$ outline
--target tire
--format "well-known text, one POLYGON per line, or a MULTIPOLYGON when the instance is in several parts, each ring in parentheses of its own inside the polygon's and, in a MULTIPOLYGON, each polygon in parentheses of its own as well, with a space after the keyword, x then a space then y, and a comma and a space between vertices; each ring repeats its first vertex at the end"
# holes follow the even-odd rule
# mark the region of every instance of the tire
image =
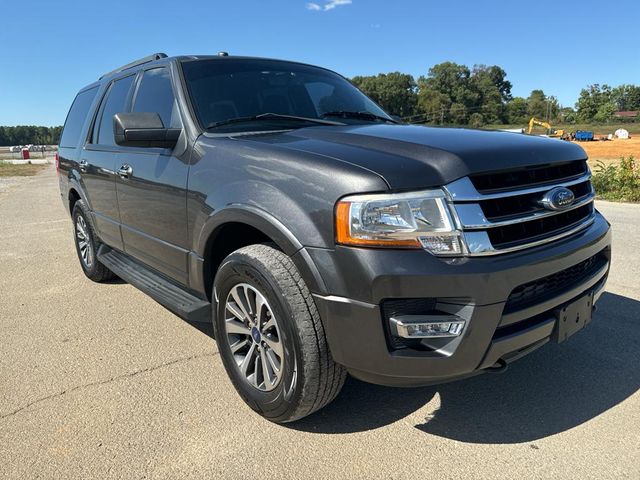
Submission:
POLYGON ((260 244, 241 248, 226 257, 216 275, 213 288, 214 330, 223 364, 234 386, 244 401, 255 411, 269 420, 278 423, 292 422, 311 414, 334 400, 344 384, 347 370, 334 362, 327 343, 323 326, 311 294, 292 261, 287 255, 269 245, 260 244), (244 306, 250 317, 252 310, 258 310, 254 325, 248 334, 246 317, 238 307, 242 302, 234 301, 246 293, 244 306), (242 367, 254 343, 255 360, 243 374, 242 367), (259 330, 260 343, 256 341, 255 329, 259 330), (263 308, 255 308, 263 299, 263 308), (232 344, 235 350, 241 344, 239 351, 232 352, 232 344), (280 370, 275 370, 279 360, 280 370), (240 319, 244 319, 244 331, 240 319))
POLYGON ((85 275, 90 279, 96 282, 102 282, 114 278, 115 274, 112 272, 98 260, 97 255, 98 250, 101 244, 97 238, 90 219, 87 208, 83 200, 78 200, 74 205, 72 212, 72 216, 74 232, 74 241, 79 261, 85 275))

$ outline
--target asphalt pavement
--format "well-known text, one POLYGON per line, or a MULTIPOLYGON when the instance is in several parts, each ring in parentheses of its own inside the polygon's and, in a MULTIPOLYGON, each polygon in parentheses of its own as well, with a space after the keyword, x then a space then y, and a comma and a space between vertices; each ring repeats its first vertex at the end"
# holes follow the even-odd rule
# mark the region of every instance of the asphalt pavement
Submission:
POLYGON ((480 376, 464 381, 421 389, 387 389, 349 379, 337 401, 311 417, 287 426, 274 425, 258 416, 242 403, 226 376, 208 325, 186 323, 125 282, 93 283, 83 276, 73 247, 71 223, 60 201, 55 173, 51 167, 39 175, 3 183, 0 192, 0 478, 108 479, 113 478, 203 479, 214 478, 360 478, 365 479, 454 478, 485 479, 544 478, 640 478, 640 206, 600 202, 596 205, 614 225, 614 254, 609 283, 593 322, 562 345, 547 345, 511 366, 504 374, 480 376))

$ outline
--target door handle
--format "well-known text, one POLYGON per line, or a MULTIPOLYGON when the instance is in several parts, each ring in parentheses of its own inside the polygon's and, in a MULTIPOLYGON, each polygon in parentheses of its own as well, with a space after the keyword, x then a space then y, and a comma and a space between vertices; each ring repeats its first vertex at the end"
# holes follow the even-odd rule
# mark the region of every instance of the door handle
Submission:
POLYGON ((118 174, 121 178, 126 179, 127 179, 132 175, 133 171, 132 167, 131 166, 127 164, 123 164, 118 170, 118 174))
POLYGON ((87 161, 83 159, 79 163, 79 168, 81 172, 85 172, 87 171, 88 163, 87 161))

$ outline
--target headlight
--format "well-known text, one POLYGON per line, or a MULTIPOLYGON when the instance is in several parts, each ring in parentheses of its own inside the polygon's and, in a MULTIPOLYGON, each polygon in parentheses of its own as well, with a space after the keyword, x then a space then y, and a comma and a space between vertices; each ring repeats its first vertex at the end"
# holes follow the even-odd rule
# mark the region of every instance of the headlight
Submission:
POLYGON ((464 246, 459 232, 456 228, 443 191, 439 189, 400 194, 362 195, 346 197, 339 201, 336 208, 336 226, 337 242, 346 245, 405 248, 423 248, 435 255, 451 256, 464 254, 464 246))

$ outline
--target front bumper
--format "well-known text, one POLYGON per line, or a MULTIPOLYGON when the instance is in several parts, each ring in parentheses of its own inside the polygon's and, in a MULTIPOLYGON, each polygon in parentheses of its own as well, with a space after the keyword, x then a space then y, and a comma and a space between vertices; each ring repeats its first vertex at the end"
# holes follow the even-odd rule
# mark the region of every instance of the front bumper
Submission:
POLYGON ((555 324, 554 309, 587 292, 594 291, 594 300, 601 294, 608 274, 609 262, 592 275, 540 302, 515 311, 504 312, 505 303, 515 287, 569 268, 601 252, 609 259, 611 238, 609 223, 597 212, 595 222, 577 235, 539 247, 517 253, 484 258, 444 259, 432 256, 425 252, 338 247, 334 250, 307 248, 308 252, 326 285, 329 295, 314 295, 334 358, 355 376, 363 380, 384 385, 411 386, 433 384, 474 375, 519 358, 547 342, 552 334, 555 324), (392 350, 380 306, 383 299, 436 298, 451 309, 464 309, 467 313, 467 327, 453 352, 408 350, 392 350))

